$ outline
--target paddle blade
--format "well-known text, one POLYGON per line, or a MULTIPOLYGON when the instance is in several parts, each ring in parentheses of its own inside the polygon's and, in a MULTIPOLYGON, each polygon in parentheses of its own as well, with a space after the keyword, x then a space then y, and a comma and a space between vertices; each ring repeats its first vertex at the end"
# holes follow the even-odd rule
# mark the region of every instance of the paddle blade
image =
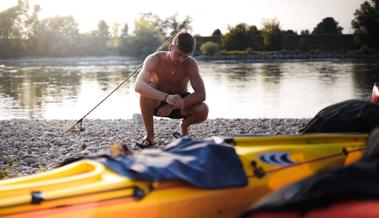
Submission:
POLYGON ((77 121, 68 127, 65 131, 65 133, 69 132, 70 131, 76 131, 76 132, 80 131, 84 131, 84 128, 82 126, 82 120, 78 120, 80 121, 77 121))

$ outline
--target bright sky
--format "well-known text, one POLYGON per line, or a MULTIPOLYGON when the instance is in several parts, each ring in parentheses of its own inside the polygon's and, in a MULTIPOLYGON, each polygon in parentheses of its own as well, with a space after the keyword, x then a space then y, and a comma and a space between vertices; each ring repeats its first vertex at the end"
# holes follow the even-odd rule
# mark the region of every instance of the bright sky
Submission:
MULTIPOLYGON (((286 30, 291 29, 300 33, 301 30, 307 29, 311 31, 324 17, 333 17, 344 28, 343 33, 352 33, 351 21, 354 17, 354 13, 365 0, 232 0, 228 1, 222 0, 195 0, 191 1, 167 0, 137 0, 133 1, 119 0, 28 0, 32 4, 39 4, 42 9, 40 14, 40 18, 44 18, 56 15, 66 16, 67 15, 72 15, 79 25, 79 29, 83 32, 95 29, 99 20, 105 20, 109 26, 114 22, 120 22, 122 27, 127 22, 131 31, 133 29, 134 21, 142 13, 151 12, 163 18, 176 14, 180 20, 184 19, 187 15, 193 18, 191 25, 193 29, 193 33, 207 36, 211 34, 214 30, 218 28, 225 34, 229 25, 233 26, 239 23, 244 22, 250 25, 255 25, 260 29, 263 19, 276 18, 280 23, 282 29, 286 30)), ((17 4, 17 0, 0 0, 0 12, 17 4)))

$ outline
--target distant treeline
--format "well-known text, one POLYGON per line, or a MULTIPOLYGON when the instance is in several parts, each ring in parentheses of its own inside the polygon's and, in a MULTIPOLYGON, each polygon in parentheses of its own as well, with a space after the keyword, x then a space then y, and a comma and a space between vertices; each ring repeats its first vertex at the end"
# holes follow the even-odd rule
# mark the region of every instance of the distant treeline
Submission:
MULTIPOLYGON (((132 33, 129 33, 128 24, 113 23, 109 25, 104 20, 100 20, 95 30, 85 33, 80 33, 75 19, 71 16, 57 16, 39 20, 38 15, 41 9, 39 5, 30 6, 28 0, 18 0, 18 4, 0 13, 0 58, 35 57, 91 56, 120 55, 143 57, 152 52, 167 38, 181 29, 191 30, 191 18, 187 16, 184 20, 177 20, 177 14, 163 19, 151 13, 143 14, 135 20, 135 27, 132 33)), ((229 27, 227 32, 223 34, 219 29, 214 30, 211 36, 196 36, 198 43, 196 54, 202 54, 211 55, 239 51, 249 52, 254 51, 303 50, 351 50, 355 49, 374 50, 379 48, 379 0, 370 0, 370 2, 365 2, 356 11, 352 24, 354 31, 353 35, 342 35, 343 28, 331 17, 327 17, 318 23, 312 31, 304 30, 300 33, 290 30, 282 30, 279 22, 275 19, 267 19, 263 21, 262 30, 255 26, 242 23, 229 27)))

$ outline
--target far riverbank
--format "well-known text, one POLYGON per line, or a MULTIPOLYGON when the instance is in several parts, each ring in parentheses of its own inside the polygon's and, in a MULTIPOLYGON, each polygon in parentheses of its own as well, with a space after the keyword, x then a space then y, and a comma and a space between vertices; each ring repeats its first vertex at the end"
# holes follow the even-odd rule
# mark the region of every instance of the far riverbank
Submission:
POLYGON ((367 52, 369 53, 354 51, 337 51, 333 52, 315 51, 304 52, 300 51, 284 51, 262 52, 254 52, 250 53, 243 51, 236 51, 234 52, 230 52, 227 54, 208 55, 200 55, 196 56, 196 59, 204 61, 223 60, 253 61, 264 61, 262 62, 271 61, 277 61, 284 60, 282 61, 291 60, 305 60, 303 61, 318 60, 342 59, 363 60, 367 61, 370 60, 379 60, 379 52, 367 52))

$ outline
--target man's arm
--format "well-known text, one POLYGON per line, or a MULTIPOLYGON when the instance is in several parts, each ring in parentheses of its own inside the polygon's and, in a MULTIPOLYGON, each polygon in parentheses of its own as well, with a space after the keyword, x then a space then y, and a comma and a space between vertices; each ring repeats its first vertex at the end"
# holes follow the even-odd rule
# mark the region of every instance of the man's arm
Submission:
POLYGON ((135 89, 135 91, 139 93, 143 96, 153 99, 161 101, 164 101, 167 95, 168 94, 161 91, 160 91, 151 85, 151 78, 153 77, 153 73, 154 69, 158 64, 159 61, 157 56, 153 54, 147 57, 144 62, 143 67, 136 80, 135 89))
POLYGON ((184 107, 190 107, 194 105, 199 104, 205 101, 206 97, 206 93, 204 83, 200 75, 198 66, 197 62, 193 59, 192 58, 188 71, 189 75, 190 83, 194 91, 191 95, 186 96, 184 99, 184 107))

